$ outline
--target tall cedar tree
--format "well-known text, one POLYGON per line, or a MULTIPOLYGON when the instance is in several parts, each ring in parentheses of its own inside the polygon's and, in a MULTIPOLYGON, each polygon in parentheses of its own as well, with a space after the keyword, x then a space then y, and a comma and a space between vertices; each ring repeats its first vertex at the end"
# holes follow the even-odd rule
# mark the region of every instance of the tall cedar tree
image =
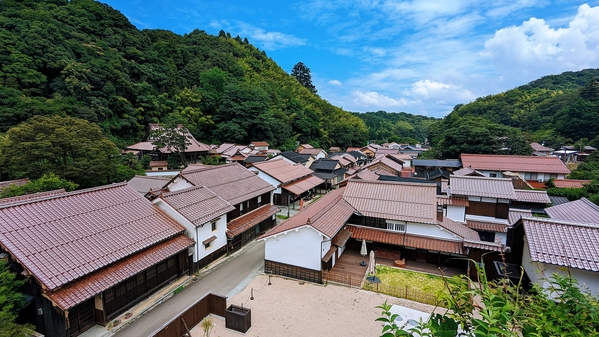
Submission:
POLYGON ((312 85, 310 70, 308 67, 301 62, 299 62, 292 68, 291 76, 295 77, 301 84, 313 93, 316 94, 317 90, 313 84, 312 85))

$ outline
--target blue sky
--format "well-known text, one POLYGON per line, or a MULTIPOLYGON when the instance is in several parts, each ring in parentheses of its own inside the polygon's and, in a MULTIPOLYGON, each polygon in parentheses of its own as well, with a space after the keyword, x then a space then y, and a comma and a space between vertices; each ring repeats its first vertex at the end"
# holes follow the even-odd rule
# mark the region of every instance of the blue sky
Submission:
POLYGON ((503 92, 546 75, 599 67, 599 0, 585 2, 529 0, 462 1, 444 0, 425 1, 371 0, 239 1, 161 0, 109 0, 104 2, 123 13, 139 29, 166 29, 183 35, 197 28, 215 36, 222 29, 234 36, 246 37, 255 46, 264 51, 286 71, 290 72, 294 64, 301 61, 311 69, 312 80, 322 98, 348 111, 400 111, 442 118, 457 104, 470 102, 479 97, 503 92))

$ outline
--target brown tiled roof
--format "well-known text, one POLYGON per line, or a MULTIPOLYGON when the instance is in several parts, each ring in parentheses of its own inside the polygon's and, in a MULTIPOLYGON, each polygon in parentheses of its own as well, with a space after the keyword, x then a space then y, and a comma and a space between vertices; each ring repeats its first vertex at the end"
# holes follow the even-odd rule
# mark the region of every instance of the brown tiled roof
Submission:
POLYGON ((266 162, 255 163, 253 166, 258 169, 284 184, 303 177, 313 174, 313 171, 300 164, 291 164, 285 160, 264 161, 266 162))
POLYGON ((259 142, 254 142, 250 143, 257 147, 260 147, 269 146, 269 143, 268 143, 264 141, 257 141, 259 142))
POLYGON ((144 194, 154 189, 160 189, 166 185, 169 182, 170 178, 151 176, 136 176, 128 181, 128 185, 135 190, 140 193, 144 194))
POLYGON ((463 167, 470 167, 476 170, 507 171, 518 172, 536 172, 562 174, 569 174, 570 170, 565 165, 558 157, 548 156, 543 157, 527 156, 505 155, 468 154, 462 154, 461 159, 463 167))
POLYGON ((217 239, 217 237, 213 235, 214 236, 212 236, 207 239, 202 241, 202 244, 206 245, 207 244, 217 239))
POLYGON ((301 179, 282 186, 281 187, 294 194, 299 195, 325 182, 324 180, 315 176, 311 175, 301 179))
POLYGON ((484 176, 484 174, 473 169, 468 167, 466 167, 452 172, 453 175, 458 176, 470 176, 468 175, 477 176, 484 176))
POLYGON ((234 156, 239 150, 239 152, 243 152, 243 150, 247 148, 247 146, 241 145, 234 145, 223 152, 220 154, 224 157, 229 157, 234 156))
POLYGON ((549 152, 555 150, 552 148, 546 147, 536 142, 531 142, 530 145, 534 151, 541 152, 549 152))
POLYGON ((438 225, 455 234, 466 240, 476 241, 480 240, 479 234, 474 230, 469 228, 463 224, 450 219, 444 216, 442 221, 438 221, 438 225))
POLYGON ((506 224, 502 224, 490 222, 470 220, 466 220, 466 226, 471 229, 485 231, 503 233, 507 232, 507 226, 506 224))
POLYGON ((153 151, 155 147, 155 145, 151 142, 153 141, 145 141, 141 142, 128 146, 127 149, 141 151, 153 151))
POLYGON ((372 161, 372 162, 365 166, 365 168, 368 168, 376 166, 377 164, 381 165, 386 166, 391 169, 393 174, 399 175, 401 173, 403 166, 399 163, 393 159, 389 158, 386 155, 379 158, 372 161))
POLYGON ((313 149, 314 147, 312 145, 308 144, 301 144, 301 146, 305 149, 313 149))
POLYGON ((586 185, 591 183, 591 181, 589 180, 584 180, 564 179, 554 179, 553 182, 556 188, 583 188, 585 184, 586 185))
POLYGON ((320 148, 305 148, 301 150, 297 153, 303 154, 307 154, 314 155, 314 156, 318 155, 321 151, 324 152, 324 150, 320 148))
POLYGON ((434 184, 378 181, 366 181, 353 179, 348 181, 344 195, 344 199, 364 216, 431 224, 437 224, 437 208, 436 187, 434 184))
POLYGON ((49 191, 41 192, 30 194, 5 198, 0 199, 0 204, 5 205, 13 203, 19 203, 28 200, 47 197, 50 196, 62 194, 66 193, 65 189, 61 187, 61 189, 49 191))
POLYGON ((233 143, 223 143, 215 149, 216 153, 221 154, 233 147, 236 145, 233 143))
POLYGON ((577 224, 559 221, 524 218, 522 220, 532 262, 547 263, 557 265, 598 272, 599 268, 599 226, 577 224))
POLYGON ((13 185, 20 186, 27 184, 30 180, 27 178, 23 178, 25 179, 21 179, 6 181, 0 181, 0 192, 1 192, 6 188, 13 185))
POLYGON ((343 198, 344 187, 330 192, 289 219, 273 228, 264 234, 261 238, 265 238, 297 228, 309 225, 330 238, 335 236, 355 211, 343 198))
POLYGON ((413 157, 411 155, 407 154, 389 154, 388 156, 399 160, 403 162, 408 161, 409 161, 413 160, 413 157))
POLYGON ((463 197, 459 197, 453 196, 450 197, 445 195, 437 195, 437 201, 438 205, 445 206, 445 205, 460 206, 468 207, 469 206, 469 202, 467 198, 463 197))
POLYGON ((513 200, 517 199, 511 179, 503 178, 472 177, 470 176, 451 176, 449 181, 451 194, 454 195, 473 196, 506 199, 513 200))
POLYGON ((376 151, 377 154, 397 154, 399 153, 399 149, 389 148, 381 148, 383 147, 379 148, 376 151))
POLYGON ((475 248, 485 250, 502 252, 506 249, 505 248, 502 244, 498 243, 482 241, 479 240, 475 241, 464 240, 463 245, 468 248, 475 248))
POLYGON ((242 233, 248 229, 265 220, 281 210, 277 207, 270 204, 266 204, 242 216, 238 217, 231 221, 227 225, 227 236, 232 238, 242 233))
POLYGON ((169 257, 194 245, 194 241, 186 236, 181 234, 153 246, 149 248, 85 276, 54 291, 47 292, 46 295, 63 310, 67 310, 72 307, 106 290, 169 257))
POLYGON ((509 225, 512 226, 516 224, 522 217, 533 217, 532 213, 530 209, 525 210, 523 209, 518 209, 510 208, 508 217, 509 219, 509 225))
POLYGON ((365 240, 414 248, 439 251, 458 254, 464 254, 462 241, 448 241, 401 233, 397 233, 384 230, 359 226, 347 225, 346 229, 352 232, 352 238, 359 240, 365 240))
POLYGON ((205 186, 229 203, 235 205, 241 202, 258 196, 276 189, 274 187, 244 167, 237 163, 231 163, 222 165, 201 167, 189 171, 185 170, 180 173, 182 177, 196 186, 205 186))
POLYGON ((165 202, 196 226, 200 226, 213 219, 236 209, 220 197, 204 186, 195 186, 172 192, 167 192, 162 195, 162 199, 165 202))
POLYGON ((547 204, 551 203, 548 195, 546 191, 534 190, 522 190, 516 189, 515 191, 517 199, 516 200, 521 202, 538 203, 547 204))
POLYGON ((168 166, 168 162, 166 161, 151 161, 150 163, 150 167, 161 167, 168 166))
POLYGON ((599 207, 589 200, 585 198, 581 198, 581 199, 550 207, 545 208, 545 212, 553 219, 582 223, 599 224, 599 207))
POLYGON ((379 179, 379 175, 378 175, 375 173, 366 168, 356 174, 356 177, 363 180, 367 180, 374 181, 379 179))
POLYGON ((125 183, 121 183, 88 189, 6 206, 0 205, 0 243, 33 275, 49 290, 57 288, 161 242, 184 231, 184 227, 180 225, 125 183))

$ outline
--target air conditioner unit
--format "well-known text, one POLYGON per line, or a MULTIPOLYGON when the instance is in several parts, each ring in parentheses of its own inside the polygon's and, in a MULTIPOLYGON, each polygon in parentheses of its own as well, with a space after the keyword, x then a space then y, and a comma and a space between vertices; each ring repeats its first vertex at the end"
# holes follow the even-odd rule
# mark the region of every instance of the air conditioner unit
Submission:
POLYGON ((540 183, 544 183, 545 179, 544 181, 544 178, 539 178, 536 180, 540 183))

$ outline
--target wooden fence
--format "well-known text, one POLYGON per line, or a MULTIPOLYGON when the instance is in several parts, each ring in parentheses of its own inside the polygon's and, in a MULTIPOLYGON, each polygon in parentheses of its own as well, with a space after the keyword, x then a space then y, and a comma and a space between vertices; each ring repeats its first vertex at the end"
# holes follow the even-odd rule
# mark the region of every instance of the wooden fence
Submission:
POLYGON ((156 337, 175 337, 188 336, 189 331, 210 314, 218 315, 224 318, 226 310, 226 297, 211 293, 209 293, 204 296, 188 307, 179 314, 149 336, 156 337))
POLYGON ((340 273, 327 271, 323 271, 323 282, 325 285, 330 282, 342 284, 347 285, 351 288, 352 287, 360 287, 363 277, 361 278, 347 274, 340 273))

